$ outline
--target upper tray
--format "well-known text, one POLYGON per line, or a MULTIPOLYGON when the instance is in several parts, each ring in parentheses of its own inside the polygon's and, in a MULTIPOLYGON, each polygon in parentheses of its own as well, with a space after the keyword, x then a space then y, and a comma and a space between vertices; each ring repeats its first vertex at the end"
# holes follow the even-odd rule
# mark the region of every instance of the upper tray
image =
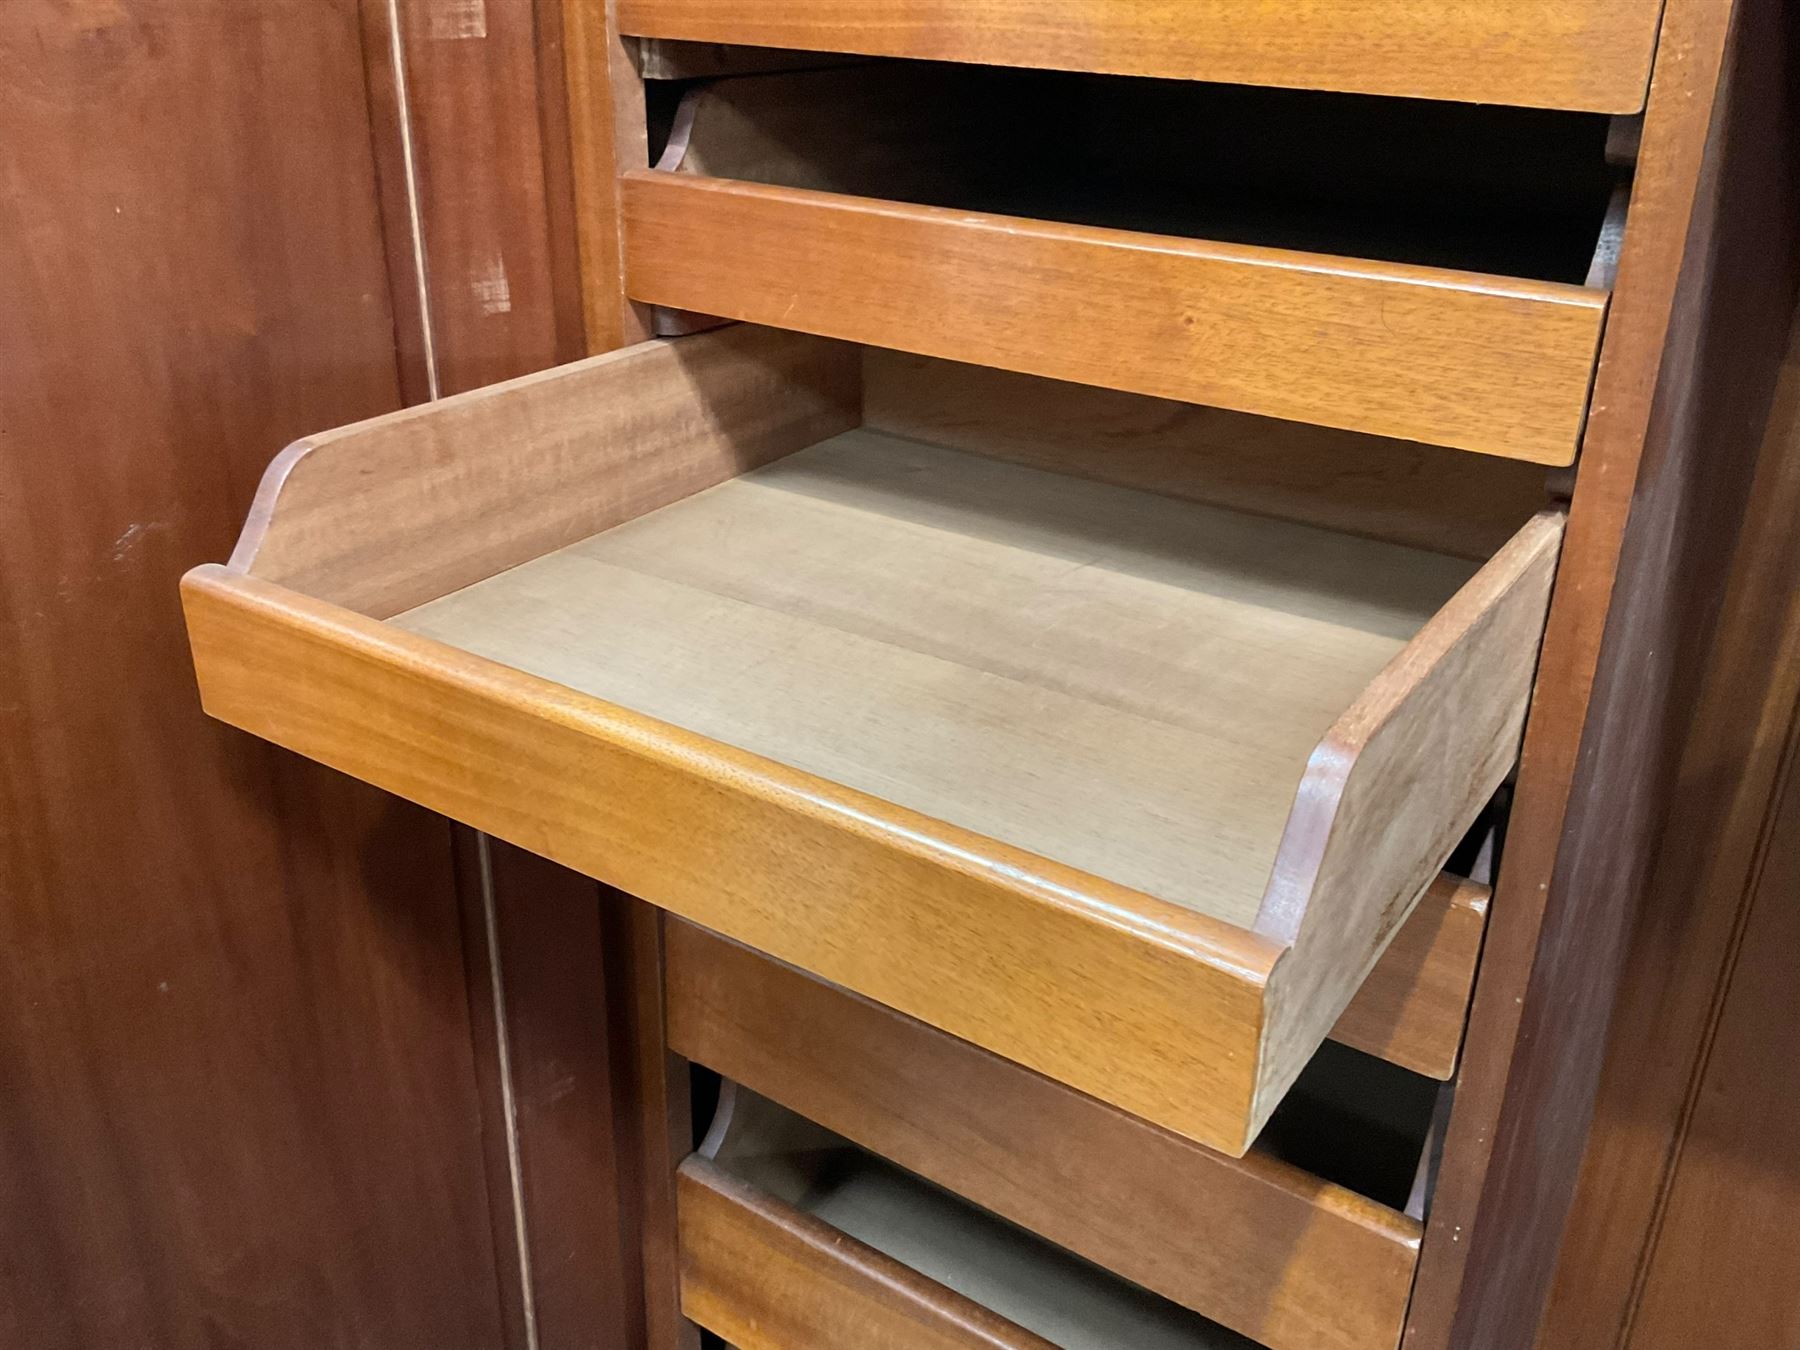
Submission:
POLYGON ((1296 111, 1292 95, 1124 88, 1064 88, 1070 77, 889 64, 724 80, 688 93, 658 167, 627 172, 623 185, 625 289, 637 301, 948 359, 1553 465, 1574 461, 1610 292, 1587 283, 1611 191, 1597 122, 1531 114, 1527 131, 1461 110, 1452 118, 1350 117, 1315 100, 1296 111))
POLYGON ((1554 513, 1533 519, 1485 565, 863 432, 857 352, 796 335, 733 329, 627 351, 304 442, 273 467, 231 568, 200 568, 183 583, 202 696, 213 714, 531 849, 1220 1149, 1240 1154, 1353 996, 1515 758, 1561 525, 1554 513))
POLYGON ((1636 112, 1644 103, 1661 11, 1660 0, 1486 0, 1479 3, 1421 3, 1417 0, 1360 0, 1356 3, 1245 3, 1239 0, 864 0, 617 0, 618 25, 623 34, 645 37, 1123 74, 1621 113, 1636 112))

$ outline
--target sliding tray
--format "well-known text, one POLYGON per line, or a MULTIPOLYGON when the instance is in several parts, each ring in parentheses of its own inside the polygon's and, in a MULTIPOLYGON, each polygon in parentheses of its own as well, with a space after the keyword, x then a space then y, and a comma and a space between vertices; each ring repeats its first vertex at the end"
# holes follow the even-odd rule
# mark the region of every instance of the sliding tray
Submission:
POLYGON ((1558 514, 1534 517, 1485 564, 990 459, 863 428, 860 352, 798 335, 735 328, 625 351, 302 442, 271 467, 233 563, 194 570, 182 587, 202 697, 213 715, 525 847, 1214 1147, 1240 1154, 1341 1014, 1515 759, 1561 528, 1558 514))
POLYGON ((1642 109, 1661 10, 1660 0, 1484 0, 1480 3, 1421 3, 1417 0, 1260 3, 1226 0, 879 0, 617 0, 619 30, 641 37, 1088 71, 1626 113, 1642 109))
POLYGON ((900 64, 728 79, 689 93, 658 168, 627 172, 623 186, 626 290, 640 302, 1054 378, 1562 466, 1574 460, 1609 291, 1586 284, 1611 193, 1598 119, 1502 121, 1462 110, 1449 119, 1347 109, 1298 96, 900 64), (1303 138, 1273 173, 1256 146, 1303 138))
POLYGON ((796 1350, 800 1347, 855 1347, 859 1350, 1053 1350, 1257 1350, 1250 1342, 1040 1241, 733 1084, 727 1084, 708 1140, 677 1172, 682 1310, 740 1350, 796 1350))
POLYGON ((1242 1159, 1229 1159, 952 1037, 683 922, 673 921, 666 932, 669 1049, 1107 1270, 1275 1350, 1392 1350, 1399 1343, 1419 1252, 1421 1224, 1399 1209, 1418 1157, 1327 1115, 1291 1095, 1283 1110, 1300 1116, 1272 1134, 1329 1137, 1337 1150, 1355 1153, 1354 1179, 1386 1181, 1391 1205, 1314 1174, 1261 1143, 1242 1159))

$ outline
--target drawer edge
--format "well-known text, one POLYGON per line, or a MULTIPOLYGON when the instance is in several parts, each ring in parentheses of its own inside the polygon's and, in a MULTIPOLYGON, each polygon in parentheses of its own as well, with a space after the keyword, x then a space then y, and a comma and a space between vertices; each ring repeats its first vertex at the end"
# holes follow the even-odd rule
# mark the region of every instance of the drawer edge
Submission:
POLYGON ((218 718, 740 940, 1215 1146, 1240 1150, 1254 1089, 1267 979, 1283 949, 1263 938, 645 719, 562 687, 211 565, 187 575, 181 588, 204 708, 218 718), (1108 971, 1108 1015, 1098 1030, 1083 992, 1098 969, 1108 971), (982 962, 943 963, 945 949, 980 950, 982 962))

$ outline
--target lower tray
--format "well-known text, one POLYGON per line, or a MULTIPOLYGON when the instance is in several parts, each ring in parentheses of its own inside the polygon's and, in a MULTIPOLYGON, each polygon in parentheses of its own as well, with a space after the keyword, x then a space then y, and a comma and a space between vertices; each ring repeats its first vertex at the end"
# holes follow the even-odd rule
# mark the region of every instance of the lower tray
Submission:
POLYGON ((921 1347, 1009 1347, 1015 1350, 1255 1350, 1251 1343, 1066 1253, 730 1084, 713 1131, 700 1153, 680 1168, 677 1190, 683 1309, 690 1318, 744 1350, 795 1350, 799 1347, 856 1346, 860 1350, 917 1350, 921 1347))
MULTIPOLYGON (((1419 1250, 1420 1225, 1414 1218, 1257 1148, 1240 1161, 1212 1152, 911 1020, 687 924, 671 922, 666 939, 668 1039, 671 1050, 1147 1289, 1276 1350, 1393 1350, 1400 1338, 1419 1250), (1205 1241, 1173 1242, 1170 1234, 1205 1234, 1205 1241)), ((1369 1149, 1348 1171, 1362 1178, 1399 1171, 1400 1197, 1417 1155, 1319 1118, 1316 1108, 1278 1122, 1277 1135, 1324 1131, 1339 1149, 1369 1149)))

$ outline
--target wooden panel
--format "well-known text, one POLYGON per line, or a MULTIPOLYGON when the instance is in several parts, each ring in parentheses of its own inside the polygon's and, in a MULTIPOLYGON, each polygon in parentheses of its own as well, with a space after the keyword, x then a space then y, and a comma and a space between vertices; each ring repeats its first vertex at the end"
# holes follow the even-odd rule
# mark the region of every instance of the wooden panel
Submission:
MULTIPOLYGON (((1465 562, 1051 474, 856 430, 397 617, 399 627, 1248 929, 1255 923, 1309 751, 1475 570, 1465 562)), ((1508 761, 1514 748, 1503 734, 1487 741, 1508 761)), ((1474 791, 1492 775, 1468 775, 1474 791)))
POLYGON ((700 1160, 688 1160, 680 1169, 678 1180, 684 1312, 741 1350, 789 1350, 803 1346, 855 1346, 875 1350, 1051 1350, 1050 1344, 807 1215, 700 1160))
POLYGON ((405 99, 405 129, 375 142, 386 213, 395 304, 423 330, 423 340, 404 344, 409 402, 466 390, 584 356, 559 15, 552 0, 484 0, 471 5, 422 0, 364 0, 365 48, 373 96, 398 114, 405 99))
POLYGON ((1037 66, 1237 83, 1624 112, 1642 108, 1660 7, 1652 0, 1599 0, 1573 5, 1534 0, 1502 0, 1480 5, 1383 0, 1357 5, 1244 5, 1225 0, 1192 0, 1176 6, 1121 2, 1099 8, 1090 0, 847 0, 619 0, 620 29, 640 36, 1006 65, 1037 66))
POLYGON ((672 923, 668 959, 671 1046, 682 1053, 1092 1261, 1279 1350, 1319 1350, 1395 1345, 1409 1294, 1419 1228, 1413 1221, 1260 1155, 1231 1161, 881 1006, 842 992, 693 926, 672 923), (1171 1234, 1228 1233, 1219 1243, 1171 1242, 1171 1234))
POLYGON ((538 0, 560 4, 573 187, 575 199, 584 325, 588 351, 596 354, 643 340, 650 335, 649 314, 626 300, 622 286, 619 196, 619 172, 649 164, 644 87, 616 30, 614 6, 587 0, 538 0))
POLYGON ((1547 500, 1544 472, 1529 463, 1033 377, 1006 371, 868 348, 864 354, 864 424, 874 429, 1047 469, 1484 561, 1498 551, 1547 500))
POLYGON ((1769 815, 1788 750, 1787 733, 1800 692, 1800 512, 1800 316, 1797 309, 1778 394, 1765 433, 1716 636, 1704 656, 1705 675, 1683 748, 1669 815, 1629 954, 1581 1177, 1540 1342, 1548 1350, 1564 1345, 1614 1343, 1629 1320, 1696 1091, 1701 1065, 1719 1012, 1721 983, 1738 940, 1768 837, 1769 815))
POLYGON ((671 1052, 667 1042, 664 989, 664 913, 643 902, 613 890, 604 892, 602 910, 604 969, 613 999, 610 1020, 615 1061, 625 1068, 620 1079, 625 1100, 619 1169, 638 1181, 623 1229, 624 1241, 640 1247, 643 1270, 643 1325, 645 1350, 700 1350, 699 1332, 681 1313, 675 1182, 676 1166, 695 1146, 687 1064, 671 1052))
POLYGON ((515 1272, 521 1283, 518 1346, 578 1346, 595 1350, 642 1350, 639 1239, 628 1192, 638 1181, 627 1141, 634 1098, 626 1063, 611 1043, 609 1021, 621 1000, 611 971, 604 970, 599 888, 592 880, 470 830, 458 829, 458 875, 464 886, 465 936, 470 959, 469 1002, 475 1025, 475 1061, 485 1092, 482 1131, 488 1150, 491 1205, 503 1276, 515 1272))
POLYGON ((303 430, 396 407, 395 332, 370 146, 373 135, 355 6, 263 0, 120 0, 99 4, 13 0, 1 8, 0 185, 0 427, 0 1152, 0 1344, 40 1350, 152 1345, 162 1350, 340 1350, 376 1344, 489 1350, 501 1342, 448 829, 421 811, 212 724, 198 710, 175 594, 181 571, 228 548, 269 452, 303 430))
POLYGON ((398 612, 678 498, 856 423, 857 380, 854 354, 776 333, 736 328, 670 345, 646 344, 298 441, 268 467, 233 565, 376 616, 398 612))
MULTIPOLYGON (((1790 219, 1769 200, 1793 162, 1787 116, 1760 99, 1726 100, 1724 121, 1710 122, 1735 7, 1715 0, 1670 0, 1615 294, 1520 773, 1516 800, 1410 1322, 1409 1346, 1510 1349, 1531 1344, 1548 1285, 1589 1118, 1622 955, 1666 814, 1678 747, 1691 726, 1693 699, 1764 426, 1793 295, 1796 243, 1790 219)), ((1737 6, 1732 83, 1781 94, 1795 85, 1779 76, 1791 8, 1756 1, 1737 6)))
POLYGON ((1164 397, 1552 464, 1572 461, 1607 294, 1578 287, 1073 226, 644 170, 625 177, 626 285, 635 299, 914 352, 1164 397))
POLYGON ((1238 929, 810 777, 225 569, 197 568, 183 583, 193 647, 207 708, 215 715, 832 978, 1204 1140, 1242 1149, 1260 1026, 1260 984, 1280 950, 1238 929), (1108 971, 1108 1034, 1095 1038, 1085 994, 1097 970, 1108 971), (943 962, 945 947, 981 952, 981 962, 943 962), (829 895, 832 923, 821 924, 819 906, 794 900, 829 895), (1004 971, 1005 997, 995 997, 993 971, 1004 971))
POLYGON ((1682 1140, 1636 1316, 1630 1327, 1628 1350, 1679 1350, 1701 1344, 1750 1347, 1791 1345, 1800 1329, 1792 1294, 1800 1284, 1800 1246, 1792 1240, 1792 1217, 1800 1200, 1800 1119, 1800 1057, 1792 1052, 1800 1029, 1800 985, 1793 976, 1800 944, 1800 773, 1800 735, 1789 738, 1786 781, 1768 819, 1767 847, 1760 855, 1746 922, 1724 988, 1720 1015, 1694 1098, 1694 1113, 1682 1140))

